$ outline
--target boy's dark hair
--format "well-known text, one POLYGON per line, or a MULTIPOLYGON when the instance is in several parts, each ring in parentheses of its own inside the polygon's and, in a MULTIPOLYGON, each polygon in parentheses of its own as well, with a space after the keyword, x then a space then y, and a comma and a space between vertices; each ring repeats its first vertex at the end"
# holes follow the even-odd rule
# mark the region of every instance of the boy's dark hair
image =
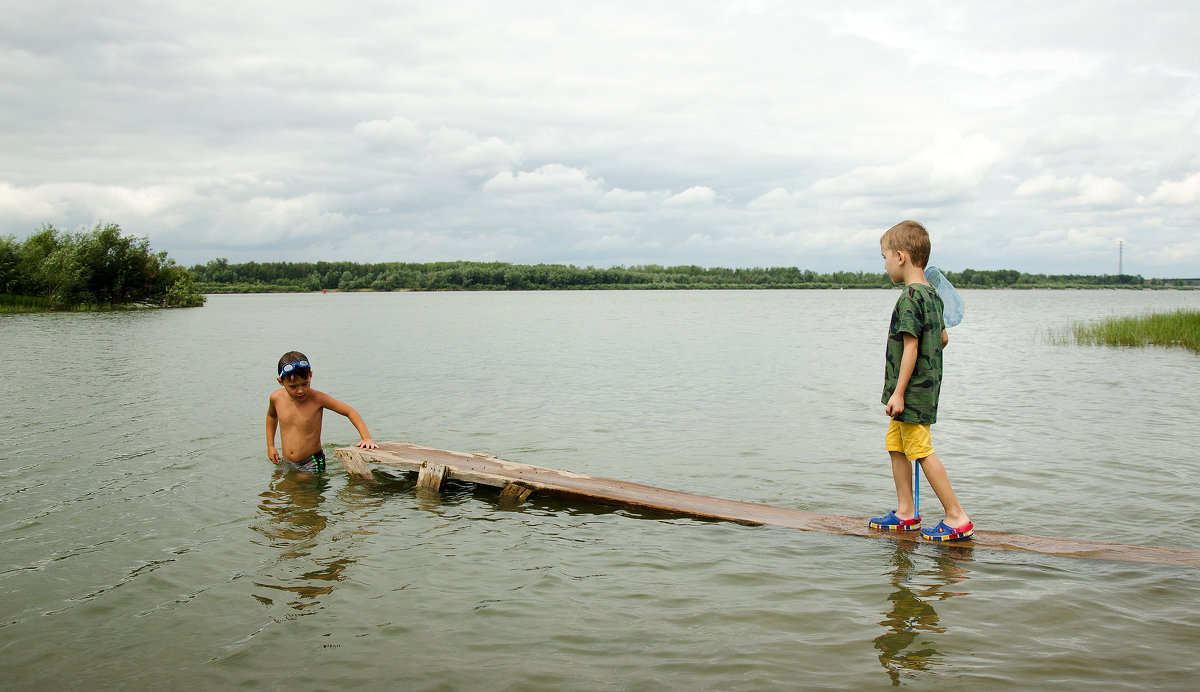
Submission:
MULTIPOLYGON (((298 362, 302 360, 307 360, 307 358, 303 353, 296 351, 289 351, 282 356, 278 362, 276 372, 281 373, 285 365, 298 362)), ((287 379, 298 378, 305 379, 311 371, 311 366, 303 374, 298 370, 294 370, 285 376, 280 376, 281 379, 287 379)))
POLYGON ((931 243, 927 231, 919 222, 907 220, 899 223, 886 231, 881 238, 880 242, 890 250, 907 252, 915 265, 923 269, 927 266, 931 249, 931 243))

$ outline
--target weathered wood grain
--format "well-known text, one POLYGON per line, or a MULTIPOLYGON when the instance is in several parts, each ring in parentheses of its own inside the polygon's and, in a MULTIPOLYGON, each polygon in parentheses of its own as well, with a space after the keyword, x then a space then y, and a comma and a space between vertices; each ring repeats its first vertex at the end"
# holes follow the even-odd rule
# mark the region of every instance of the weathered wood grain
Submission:
POLYGON ((502 489, 499 495, 500 500, 514 504, 519 504, 529 497, 533 489, 525 486, 519 483, 509 482, 502 489))
POLYGON ((418 471, 419 475, 417 485, 418 488, 427 488, 433 491, 440 491, 442 484, 448 473, 448 467, 443 464, 437 463, 431 461, 427 461, 421 465, 418 471))

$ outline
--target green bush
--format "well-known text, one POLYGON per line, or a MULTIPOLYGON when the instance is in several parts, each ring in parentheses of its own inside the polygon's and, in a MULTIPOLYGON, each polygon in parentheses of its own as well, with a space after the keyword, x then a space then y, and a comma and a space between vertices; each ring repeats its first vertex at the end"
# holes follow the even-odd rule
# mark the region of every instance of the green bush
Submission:
POLYGON ((152 252, 148 239, 123 235, 117 224, 98 225, 90 232, 66 233, 47 224, 20 244, 11 236, 0 238, 0 291, 10 294, 35 297, 45 300, 49 309, 109 309, 134 306, 189 307, 202 305, 205 297, 195 290, 191 273, 168 258, 166 252, 152 252))

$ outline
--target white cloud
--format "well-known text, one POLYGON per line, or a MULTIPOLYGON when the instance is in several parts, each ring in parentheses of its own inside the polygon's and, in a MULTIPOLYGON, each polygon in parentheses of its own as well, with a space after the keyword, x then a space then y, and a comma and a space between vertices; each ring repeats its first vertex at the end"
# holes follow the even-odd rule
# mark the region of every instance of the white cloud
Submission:
MULTIPOLYGON (((1105 263, 1104 273, 1114 272, 1116 266, 1109 268, 1108 263, 1115 263, 1119 243, 1127 229, 1122 226, 1100 226, 1063 227, 1046 230, 1033 235, 1011 237, 1005 244, 1010 248, 1019 252, 1040 253, 1054 255, 1070 255, 1092 259, 1105 263)), ((1059 270, 1051 270, 1051 273, 1069 273, 1059 270)))
POLYGON ((63 210, 58 206, 62 200, 61 196, 44 194, 46 186, 38 186, 34 188, 16 186, 5 182, 0 182, 0 212, 11 224, 15 221, 23 225, 35 226, 55 220, 62 215, 63 210))
POLYGON ((454 128, 440 127, 431 133, 423 153, 422 166, 430 169, 441 170, 454 170, 470 176, 491 176, 498 170, 505 169, 521 160, 521 145, 503 142, 500 138, 492 136, 481 138, 472 132, 454 128))
POLYGON ((794 207, 804 197, 799 193, 789 192, 783 188, 777 187, 751 201, 748 206, 750 209, 763 210, 771 210, 786 209, 794 207))
POLYGON ((1062 196, 1077 191, 1079 187, 1078 181, 1068 178, 1058 177, 1048 173, 1044 173, 1024 181, 1014 190, 1014 195, 1020 197, 1043 196, 1062 196))
POLYGON ((1081 179, 1079 184, 1080 194, 1069 201, 1069 203, 1100 208, 1111 208, 1132 202, 1134 198, 1132 190, 1126 185, 1110 177, 1102 178, 1088 173, 1081 179))
MULTIPOLYGON (((279 198, 269 197, 259 197, 249 200, 230 209, 231 214, 223 222, 238 229, 238 234, 226 240, 233 246, 267 246, 286 247, 296 244, 302 245, 319 240, 328 234, 337 233, 349 227, 358 219, 357 215, 344 213, 336 210, 337 199, 328 195, 315 193, 296 197, 279 198)), ((212 241, 224 237, 219 235, 209 235, 208 240, 212 241)))
POLYGON ((1200 202, 1200 172, 1191 174, 1182 180, 1168 180, 1162 181, 1146 201, 1153 204, 1176 205, 1188 205, 1200 202))
POLYGON ((645 191, 634 191, 617 188, 606 191, 598 206, 607 209, 616 209, 633 210, 645 208, 653 196, 645 191))
POLYGON ((712 189, 706 186, 693 186, 677 194, 670 196, 663 202, 664 206, 673 207, 705 206, 713 203, 716 198, 716 192, 712 189))
POLYGON ((97 219, 119 223, 121 219, 144 220, 168 213, 179 204, 190 201, 187 191, 168 186, 129 187, 113 185, 100 185, 89 183, 62 183, 20 187, 0 182, 0 214, 7 214, 69 228, 72 224, 63 224, 57 220, 64 216, 73 216, 77 208, 85 208, 94 213, 97 219))
POLYGON ((1135 201, 1135 194, 1129 186, 1111 177, 1100 177, 1090 173, 1078 178, 1059 177, 1045 173, 1022 182, 1013 192, 1015 197, 1044 198, 1047 202, 1060 206, 1088 207, 1097 209, 1118 207, 1130 204, 1135 201))
POLYGON ((820 195, 851 196, 911 196, 923 200, 953 197, 974 190, 1000 159, 1002 148, 982 135, 966 137, 956 134, 946 134, 919 148, 915 154, 898 163, 861 167, 835 177, 819 180, 812 185, 812 191, 820 195))
POLYGON ((531 171, 522 171, 515 173, 508 171, 501 171, 483 184, 483 191, 494 196, 536 194, 592 199, 600 197, 603 182, 589 176, 586 171, 557 164, 548 164, 531 171))
POLYGON ((627 252, 633 250, 654 250, 662 245, 657 242, 649 242, 641 241, 632 236, 616 234, 608 234, 601 237, 581 240, 575 244, 573 249, 588 252, 610 253, 615 252, 627 252))
MULTIPOLYGON (((760 265, 797 265, 796 259, 815 255, 836 254, 861 254, 869 260, 878 256, 878 245, 871 253, 852 233, 803 229, 779 230, 761 228, 743 232, 717 233, 691 233, 684 242, 684 246, 704 256, 719 261, 723 256, 749 254, 762 257, 787 258, 792 261, 761 262, 760 265)), ((879 234, 873 231, 869 233, 877 239, 879 234)))
POLYGON ((423 144, 426 138, 423 130, 415 123, 407 118, 397 116, 386 120, 375 120, 360 122, 354 126, 354 133, 370 145, 381 145, 396 146, 404 148, 412 148, 423 144))

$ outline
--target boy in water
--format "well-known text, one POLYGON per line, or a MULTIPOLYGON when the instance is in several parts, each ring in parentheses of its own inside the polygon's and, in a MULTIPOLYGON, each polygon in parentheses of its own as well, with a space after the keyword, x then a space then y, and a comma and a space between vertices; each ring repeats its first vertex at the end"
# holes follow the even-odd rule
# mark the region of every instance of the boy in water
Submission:
POLYGON ((347 417, 359 433, 362 440, 355 446, 366 449, 377 449, 378 445, 373 442, 364 421, 354 408, 310 387, 312 376, 311 364, 303 353, 291 351, 282 356, 278 363, 278 381, 282 388, 271 393, 266 418, 266 435, 268 458, 275 464, 283 463, 295 470, 308 475, 324 472, 326 459, 321 446, 322 416, 325 408, 347 417), (275 436, 278 427, 283 454, 279 453, 275 446, 275 436))
POLYGON ((872 518, 869 525, 876 530, 913 531, 920 528, 921 517, 916 515, 911 460, 919 463, 944 510, 946 517, 934 528, 921 529, 921 537, 933 541, 964 540, 973 534, 973 524, 956 499, 943 465, 933 450, 929 426, 935 423, 942 376, 942 350, 948 343, 948 335, 943 322, 943 301, 924 276, 931 245, 927 230, 915 221, 904 221, 889 229, 881 238, 880 245, 887 274, 893 282, 906 284, 892 313, 886 352, 885 379, 882 401, 887 415, 892 418, 886 438, 897 496, 897 509, 884 516, 872 518))

